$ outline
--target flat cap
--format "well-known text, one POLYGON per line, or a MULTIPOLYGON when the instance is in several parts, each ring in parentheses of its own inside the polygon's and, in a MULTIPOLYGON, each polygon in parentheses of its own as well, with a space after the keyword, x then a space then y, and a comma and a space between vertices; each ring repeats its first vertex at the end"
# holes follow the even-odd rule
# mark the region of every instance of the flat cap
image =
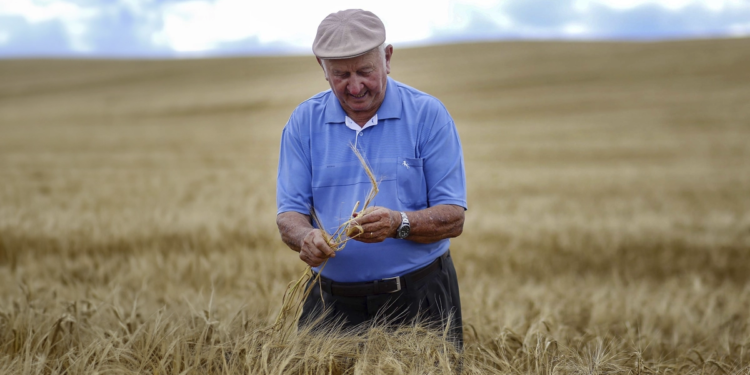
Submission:
POLYGON ((384 43, 386 38, 384 23, 372 12, 356 9, 349 9, 330 14, 319 25, 313 45, 313 52, 318 58, 335 59, 342 59, 354 57, 364 54, 384 43))

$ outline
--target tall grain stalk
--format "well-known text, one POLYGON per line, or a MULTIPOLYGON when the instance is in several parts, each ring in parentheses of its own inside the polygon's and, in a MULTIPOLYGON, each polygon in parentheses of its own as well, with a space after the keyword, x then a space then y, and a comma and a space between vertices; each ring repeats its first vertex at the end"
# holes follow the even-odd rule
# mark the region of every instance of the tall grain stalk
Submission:
MULTIPOLYGON (((300 278, 295 282, 290 282, 282 300, 282 306, 274 324, 269 328, 273 331, 279 333, 282 341, 286 340, 301 316, 303 303, 307 298, 315 285, 320 283, 320 274, 327 263, 327 259, 316 276, 311 267, 307 266, 300 278), (313 282, 309 284, 309 280, 314 277, 313 282)), ((330 248, 337 252, 343 250, 347 242, 359 236, 364 232, 362 226, 356 223, 356 218, 363 215, 379 191, 377 181, 367 162, 354 145, 350 144, 350 147, 360 162, 371 183, 371 188, 367 195, 361 210, 357 211, 361 201, 356 201, 349 219, 339 225, 333 233, 328 233, 315 211, 315 207, 310 207, 310 214, 313 220, 322 233, 323 237, 330 248)))

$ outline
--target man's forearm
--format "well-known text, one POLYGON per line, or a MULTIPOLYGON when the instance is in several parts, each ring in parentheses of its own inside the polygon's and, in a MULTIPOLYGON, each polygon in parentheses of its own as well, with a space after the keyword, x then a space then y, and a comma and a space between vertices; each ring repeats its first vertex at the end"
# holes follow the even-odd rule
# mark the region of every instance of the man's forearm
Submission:
MULTIPOLYGON (((423 210, 406 212, 410 222, 410 235, 405 239, 419 243, 433 243, 443 239, 457 237, 462 233, 464 220, 464 207, 452 205, 437 205, 423 210)), ((363 233, 355 238, 360 241, 369 243, 380 242, 389 237, 394 238, 402 217, 398 211, 390 210, 383 207, 373 207, 359 220, 363 227, 363 233)), ((283 241, 292 249, 299 252, 302 241, 314 229, 311 224, 309 216, 296 212, 287 212, 277 215, 277 224, 283 241)))
POLYGON ((283 242, 289 246, 293 250, 299 252, 302 241, 309 232, 315 228, 311 225, 310 216, 291 211, 289 212, 284 212, 278 215, 277 216, 277 224, 283 242))
MULTIPOLYGON (((419 243, 432 243, 447 238, 457 237, 462 233, 465 215, 463 207, 452 205, 439 205, 418 211, 406 212, 410 223, 410 235, 405 239, 419 243)), ((401 220, 400 215, 396 212, 399 223, 401 220)))

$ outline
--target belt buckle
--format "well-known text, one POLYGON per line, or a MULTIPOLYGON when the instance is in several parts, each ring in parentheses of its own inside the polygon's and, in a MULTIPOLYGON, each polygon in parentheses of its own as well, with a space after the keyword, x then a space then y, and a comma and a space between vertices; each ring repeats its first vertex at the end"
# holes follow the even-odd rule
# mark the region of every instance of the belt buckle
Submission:
POLYGON ((393 293, 401 291, 401 287, 400 276, 398 276, 396 277, 381 279, 381 281, 387 281, 395 279, 396 281, 396 290, 394 290, 386 293, 393 293))

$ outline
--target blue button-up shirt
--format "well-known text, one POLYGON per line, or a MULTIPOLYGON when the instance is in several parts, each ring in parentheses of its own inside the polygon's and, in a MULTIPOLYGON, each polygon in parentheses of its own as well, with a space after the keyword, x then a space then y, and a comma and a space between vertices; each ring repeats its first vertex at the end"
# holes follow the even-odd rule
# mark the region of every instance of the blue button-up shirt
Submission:
MULTIPOLYGON (((293 211, 308 215, 312 206, 326 230, 330 233, 348 219, 356 202, 363 203, 371 187, 370 180, 349 145, 354 144, 367 161, 379 183, 379 192, 370 206, 381 206, 398 211, 415 211, 442 204, 451 204, 467 208, 465 175, 461 144, 454 122, 441 102, 427 94, 388 78, 384 100, 377 112, 377 124, 356 131, 345 125, 346 114, 334 94, 329 90, 316 95, 300 104, 292 114, 282 133, 277 184, 277 199, 278 213, 293 211)), ((448 250, 450 240, 446 239, 430 244, 421 244, 406 240, 388 239, 381 243, 368 244, 350 240, 344 249, 328 260, 322 272, 324 276, 339 282, 369 281, 403 275, 426 265, 448 250)))

